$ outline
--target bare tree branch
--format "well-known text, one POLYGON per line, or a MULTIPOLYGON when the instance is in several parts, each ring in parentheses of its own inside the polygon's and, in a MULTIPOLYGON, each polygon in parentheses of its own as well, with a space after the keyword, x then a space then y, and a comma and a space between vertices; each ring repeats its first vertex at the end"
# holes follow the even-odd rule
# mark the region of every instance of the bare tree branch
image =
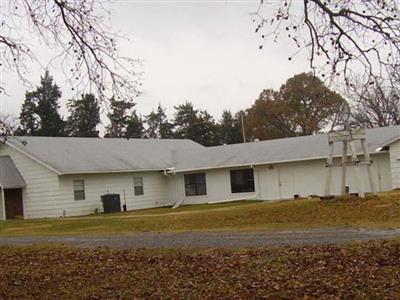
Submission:
MULTIPOLYGON (((3 3, 1 8, 0 41, 0 57, 1 69, 16 72, 22 82, 28 83, 27 75, 29 62, 39 63, 35 51, 28 46, 27 40, 33 36, 55 53, 49 64, 55 62, 60 63, 73 90, 88 91, 95 91, 101 99, 109 99, 113 96, 117 98, 131 99, 139 94, 140 76, 135 70, 139 61, 129 58, 120 56, 118 52, 117 41, 123 37, 116 33, 109 31, 106 19, 108 12, 102 0, 9 0, 7 9, 3 3), (26 24, 26 28, 21 28, 18 24, 26 24)), ((0 84, 0 90, 5 91, 4 86, 0 84)))
POLYGON ((327 1, 315 0, 282 0, 272 3, 261 2, 256 12, 252 14, 257 25, 256 32, 260 33, 262 38, 273 36, 275 41, 281 38, 284 32, 294 42, 296 47, 300 49, 308 49, 309 53, 310 68, 321 76, 333 78, 343 76, 347 85, 351 85, 356 73, 360 72, 364 73, 365 83, 371 83, 384 78, 389 78, 389 74, 400 68, 400 2, 396 0, 364 0, 360 1, 346 0, 331 0, 327 1))
POLYGON ((353 119, 356 125, 369 128, 396 125, 400 125, 400 82, 393 82, 387 86, 386 81, 377 81, 371 85, 363 85, 362 80, 358 80, 356 84, 351 87, 348 92, 349 99, 351 99, 354 107, 353 112, 353 119))
POLYGON ((5 115, 4 114, 0 114, 0 138, 5 138, 8 136, 9 136, 13 135, 17 128, 18 124, 17 118, 14 116, 9 114, 5 115))

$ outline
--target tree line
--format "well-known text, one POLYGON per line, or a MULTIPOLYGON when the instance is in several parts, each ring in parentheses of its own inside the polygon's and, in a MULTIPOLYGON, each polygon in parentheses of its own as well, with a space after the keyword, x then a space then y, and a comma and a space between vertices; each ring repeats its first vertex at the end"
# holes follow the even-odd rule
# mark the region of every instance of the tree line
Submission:
MULTIPOLYGON (((166 138, 191 139, 207 146, 242 142, 242 137, 240 123, 238 116, 233 116, 231 112, 227 110, 223 112, 222 119, 218 122, 205 110, 196 109, 190 101, 176 106, 173 118, 169 119, 166 113, 166 109, 160 105, 148 115, 140 116, 136 110, 134 101, 129 100, 112 98, 109 103, 107 115, 109 123, 105 128, 104 138, 166 138)), ((100 101, 92 94, 84 94, 78 99, 71 99, 67 101, 68 116, 64 119, 59 112, 62 93, 59 87, 47 70, 45 74, 41 79, 40 84, 35 90, 26 92, 19 117, 19 125, 13 133, 18 136, 45 136, 98 137, 100 133, 98 128, 101 123, 101 112, 100 101)))
MULTIPOLYGON (((290 78, 277 90, 265 89, 251 107, 235 113, 225 109, 221 117, 218 121, 205 110, 198 109, 189 101, 174 107, 173 117, 169 118, 161 104, 148 115, 141 115, 136 111, 134 101, 127 99, 111 99, 107 108, 108 125, 105 127, 104 138, 166 138, 191 139, 205 146, 210 146, 243 142, 243 134, 247 141, 259 140, 315 134, 324 130, 335 128, 338 124, 338 114, 345 99, 339 94, 327 88, 321 80, 310 73, 301 73, 290 78)), ((47 70, 41 79, 40 84, 35 90, 26 92, 19 117, 19 125, 14 135, 47 136, 97 137, 100 133, 98 128, 101 123, 101 114, 100 101, 92 94, 83 94, 80 98, 67 100, 68 116, 64 119, 59 112, 62 93, 47 70)), ((355 99, 365 99, 361 101, 355 101, 353 120, 356 126, 369 127, 400 124, 398 107, 400 103, 398 90, 392 88, 388 90, 376 85, 362 89, 355 89, 353 95, 355 99), (384 103, 380 105, 365 105, 369 103, 384 103), (375 123, 373 116, 377 116, 375 123)))

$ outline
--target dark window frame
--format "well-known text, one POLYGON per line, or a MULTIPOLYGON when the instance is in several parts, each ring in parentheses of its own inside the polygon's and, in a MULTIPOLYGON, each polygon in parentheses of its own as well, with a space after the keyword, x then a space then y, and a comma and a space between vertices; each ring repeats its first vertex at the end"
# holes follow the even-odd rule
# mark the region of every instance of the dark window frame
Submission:
POLYGON ((74 201, 79 201, 86 200, 85 193, 85 184, 84 180, 73 180, 73 185, 74 201), (82 185, 82 187, 81 189, 77 189, 77 184, 79 181, 79 185, 82 185))
POLYGON ((230 170, 230 178, 231 192, 232 194, 239 193, 254 193, 255 191, 254 169, 252 168, 245 168, 243 169, 238 169, 230 170))
POLYGON ((144 194, 144 183, 143 176, 136 176, 133 178, 134 186, 134 195, 137 196, 143 196, 144 194), (141 184, 139 185, 136 184, 136 181, 138 178, 141 182, 141 184))
POLYGON ((202 172, 200 173, 196 173, 184 174, 184 179, 185 195, 186 197, 195 196, 203 196, 207 195, 206 173, 202 172))

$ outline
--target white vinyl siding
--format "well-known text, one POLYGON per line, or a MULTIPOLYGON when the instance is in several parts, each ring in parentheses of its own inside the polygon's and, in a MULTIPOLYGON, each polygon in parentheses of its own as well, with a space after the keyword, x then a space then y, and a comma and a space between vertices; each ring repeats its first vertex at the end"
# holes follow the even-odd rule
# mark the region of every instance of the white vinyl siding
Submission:
POLYGON ((390 166, 392 178, 392 187, 393 189, 398 188, 400 188, 400 140, 390 145, 390 166))
POLYGON ((0 155, 9 155, 12 159, 15 165, 26 182, 26 188, 23 189, 23 200, 24 218, 58 217, 62 215, 62 208, 64 204, 59 197, 58 174, 52 171, 24 154, 5 144, 0 144, 0 155))
POLYGON ((251 193, 243 193, 235 194, 231 193, 230 174, 230 169, 217 169, 213 170, 207 170, 203 172, 206 174, 207 186, 207 194, 198 196, 185 196, 184 174, 180 173, 170 176, 171 183, 170 184, 171 197, 175 202, 180 201, 184 204, 191 204, 206 203, 212 201, 217 201, 250 198, 252 199, 257 198, 257 184, 256 171, 255 174, 255 192, 251 193))
MULTIPOLYGON (((229 169, 222 169, 206 170, 207 184, 207 195, 203 196, 199 196, 185 197, 183 174, 179 173, 170 176, 170 197, 175 202, 180 201, 184 204, 194 204, 211 202, 215 201, 236 200, 242 199, 247 200, 259 199, 264 200, 293 199, 296 194, 303 198, 312 195, 323 195, 325 186, 325 176, 326 174, 325 159, 308 161, 254 166, 254 192, 242 193, 232 193, 230 183, 230 170, 235 170, 235 168, 229 169)), ((386 191, 392 188, 390 169, 389 153, 383 152, 371 155, 373 162, 372 169, 374 182, 378 191, 386 191)), ((336 195, 340 193, 340 182, 341 168, 334 168, 333 173, 332 190, 336 195)), ((356 186, 354 182, 353 171, 351 167, 347 169, 347 184, 350 188, 350 192, 357 192, 356 186)), ((363 184, 365 191, 369 192, 370 188, 366 170, 366 166, 360 166, 363 177, 363 184)))
MULTIPOLYGON (((102 211, 101 195, 109 193, 115 193, 120 195, 121 205, 126 204, 128 210, 158 207, 181 201, 185 204, 191 204, 230 200, 250 200, 254 199, 271 200, 291 198, 296 194, 305 197, 313 194, 323 195, 326 171, 324 159, 310 161, 254 166, 254 192, 242 193, 231 193, 230 171, 243 168, 230 168, 201 171, 207 180, 206 195, 191 196, 185 197, 185 189, 184 174, 178 173, 166 176, 161 172, 137 172, 69 175, 58 175, 34 160, 7 145, 0 144, 0 155, 10 155, 25 181, 27 186, 23 190, 23 196, 24 218, 33 218, 84 215, 102 211), (83 181, 85 201, 74 201, 74 180, 83 181), (142 178, 143 195, 135 196, 135 186, 141 186, 135 178, 142 178)), ((378 191, 386 191, 400 186, 400 141, 390 145, 390 155, 386 152, 372 154, 373 163, 372 167, 374 180, 378 191)), ((334 168, 332 189, 335 194, 340 193, 340 168, 334 168)), ((350 192, 356 192, 352 170, 349 166, 347 184, 350 188, 350 192)), ((365 165, 360 167, 366 192, 370 189, 365 165)))
MULTIPOLYGON (((260 177, 260 197, 267 200, 282 199, 292 199, 297 194, 301 197, 307 197, 311 195, 324 195, 326 173, 325 160, 313 160, 311 161, 298 162, 258 166, 257 165, 256 169, 260 177)), ((373 161, 372 170, 372 174, 377 191, 386 191, 391 189, 391 176, 389 172, 389 157, 388 153, 379 153, 371 156, 373 161)), ((331 189, 333 194, 339 195, 341 191, 341 167, 333 168, 331 189)), ((357 189, 354 178, 353 168, 349 166, 347 169, 346 185, 349 186, 351 193, 357 193, 357 189)), ((362 175, 362 183, 365 191, 370 193, 370 186, 367 174, 367 166, 360 166, 360 170, 362 175)), ((335 162, 340 159, 335 158, 335 162)))
POLYGON ((168 196, 168 178, 160 172, 146 172, 136 173, 128 172, 126 173, 85 174, 75 175, 64 175, 60 176, 60 193, 64 203, 63 207, 66 216, 73 216, 90 214, 103 211, 101 200, 101 196, 108 193, 120 194, 121 205, 127 204, 127 210, 131 210, 164 206, 171 202, 168 196), (71 192, 73 180, 84 180, 85 186, 85 201, 75 201, 71 192), (135 196, 133 177, 142 177, 145 185, 145 193, 141 196, 135 196))

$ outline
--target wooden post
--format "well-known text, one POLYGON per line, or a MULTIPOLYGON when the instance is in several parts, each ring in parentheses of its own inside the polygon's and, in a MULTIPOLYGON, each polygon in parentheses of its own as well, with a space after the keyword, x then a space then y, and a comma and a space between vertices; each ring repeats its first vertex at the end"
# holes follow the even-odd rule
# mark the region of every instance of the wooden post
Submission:
POLYGON ((356 153, 353 141, 351 139, 349 142, 349 146, 351 153, 353 165, 353 170, 360 199, 361 198, 365 198, 361 175, 359 167, 359 162, 356 153))
POLYGON ((331 196, 330 191, 331 191, 331 187, 332 169, 333 160, 334 148, 334 143, 331 141, 329 141, 329 146, 330 150, 329 155, 327 161, 327 168, 328 168, 326 177, 325 188, 325 196, 331 196))
POLYGON ((364 158, 367 163, 367 170, 371 193, 374 195, 377 195, 375 184, 373 181, 372 171, 371 167, 372 163, 368 149, 366 143, 365 139, 361 139, 361 144, 364 155, 364 158))
POLYGON ((342 166, 342 170, 341 187, 341 195, 345 195, 346 193, 346 176, 347 158, 347 147, 348 149, 347 141, 343 141, 342 158, 341 162, 342 166))

